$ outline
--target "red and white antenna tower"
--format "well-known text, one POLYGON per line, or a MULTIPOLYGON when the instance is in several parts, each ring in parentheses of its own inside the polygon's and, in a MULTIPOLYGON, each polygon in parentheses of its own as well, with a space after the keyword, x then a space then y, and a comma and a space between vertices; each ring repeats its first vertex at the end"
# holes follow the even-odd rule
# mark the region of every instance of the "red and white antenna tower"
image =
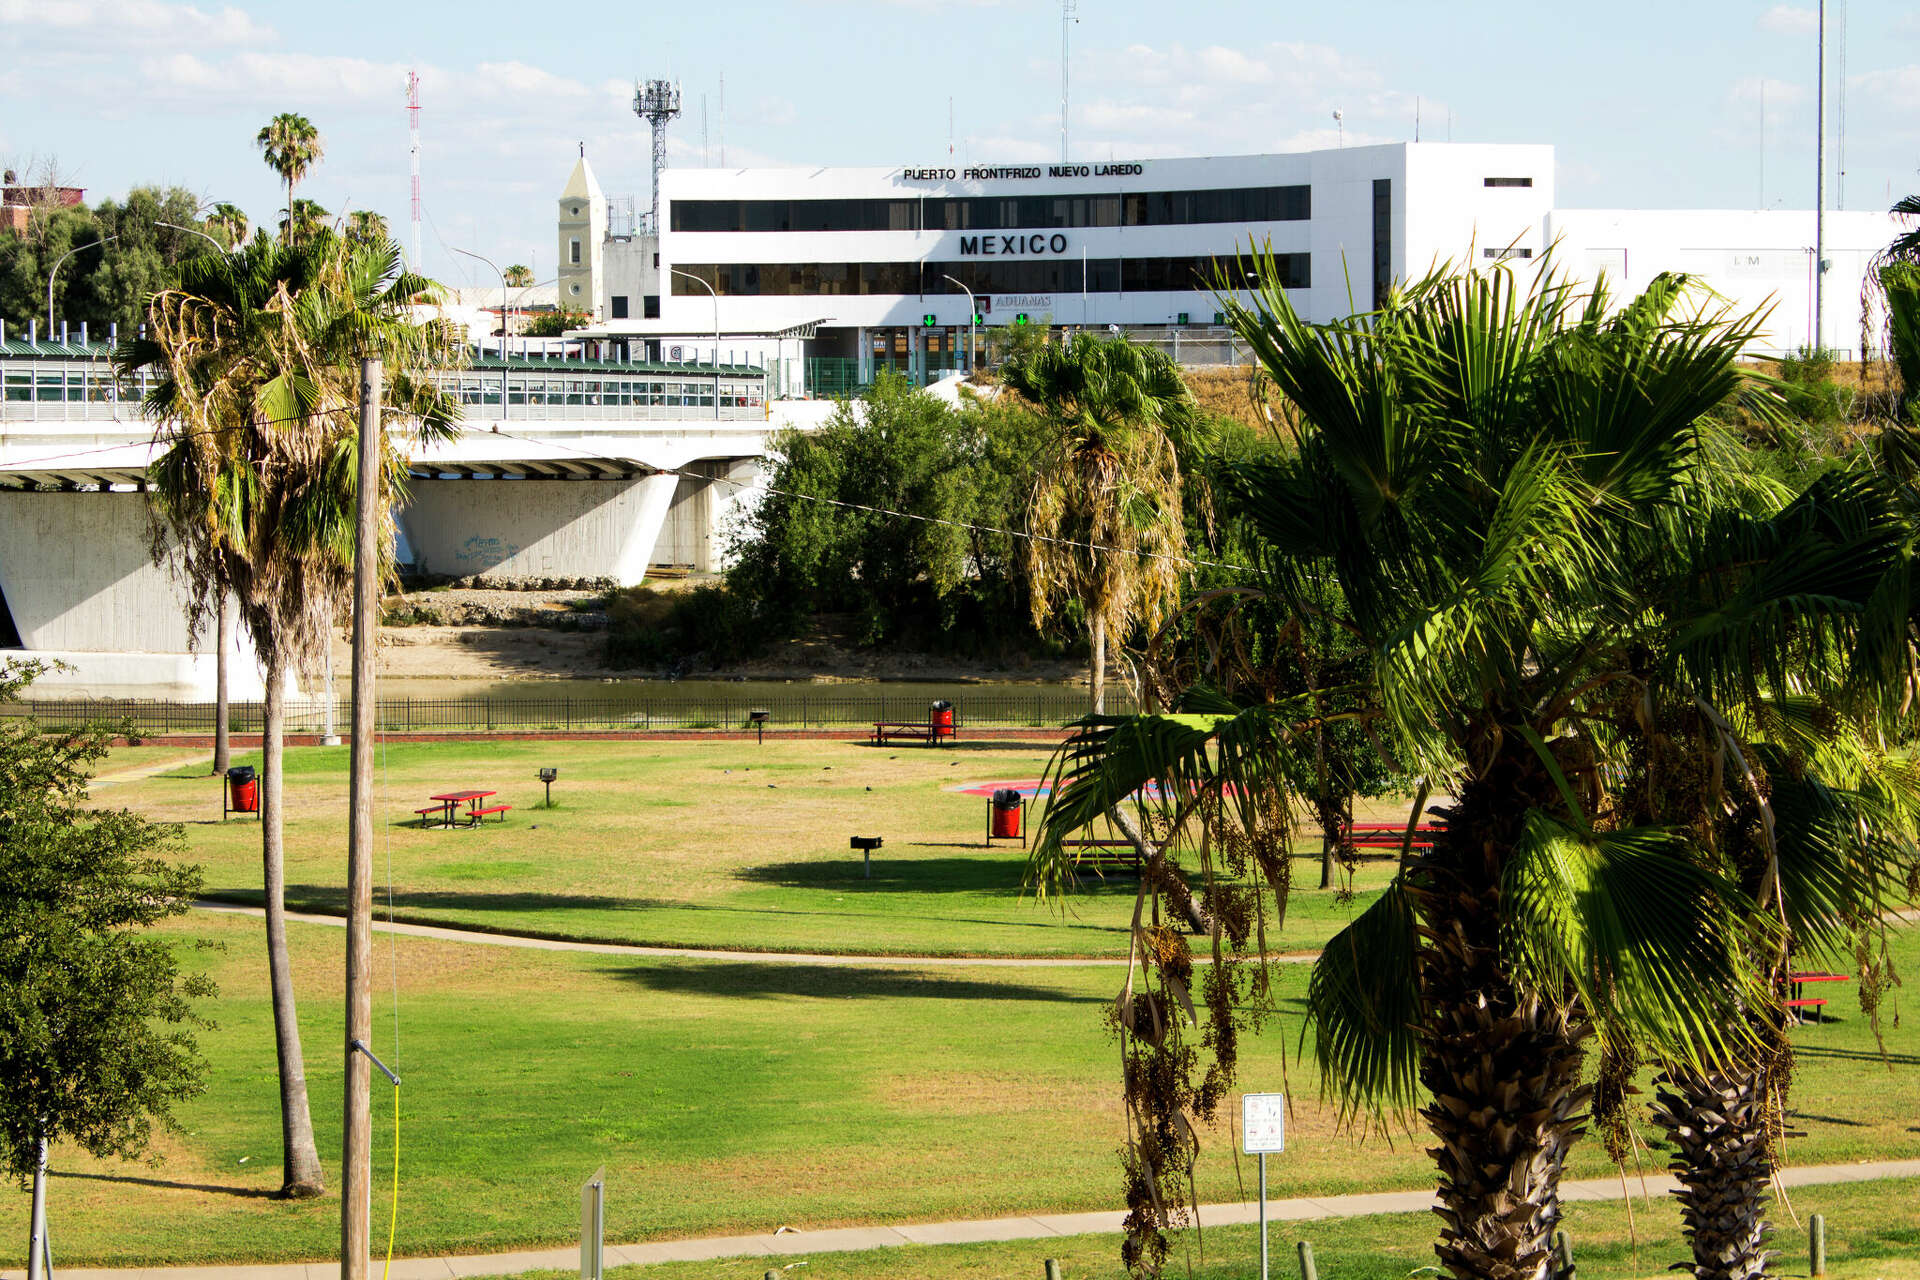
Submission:
POLYGON ((421 229, 422 217, 420 163, 420 115, 419 76, 411 69, 408 75, 408 111, 410 146, 411 196, 411 258, 408 266, 416 273, 421 271, 421 229))

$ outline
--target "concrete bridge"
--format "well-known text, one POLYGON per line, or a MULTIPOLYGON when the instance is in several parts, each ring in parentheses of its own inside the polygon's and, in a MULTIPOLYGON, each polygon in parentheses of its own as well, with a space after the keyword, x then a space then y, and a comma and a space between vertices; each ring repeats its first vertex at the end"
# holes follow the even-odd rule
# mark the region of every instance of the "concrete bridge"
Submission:
MULTIPOLYGON (((402 561, 423 572, 496 579, 591 577, 636 584, 656 565, 708 571, 723 567, 727 523, 751 501, 769 433, 783 426, 817 426, 833 408, 827 401, 768 401, 768 375, 750 365, 644 364, 482 357, 467 368, 440 375, 466 407, 464 430, 455 441, 422 449, 411 461, 411 494, 397 513, 402 561)), ((212 696, 212 640, 187 635, 184 588, 151 559, 146 470, 155 455, 153 425, 138 412, 144 385, 122 385, 112 377, 107 343, 0 342, 0 645, 68 663, 71 670, 42 680, 42 694, 198 699, 212 696)), ((261 685, 250 646, 241 635, 229 670, 235 696, 257 696, 261 685)))

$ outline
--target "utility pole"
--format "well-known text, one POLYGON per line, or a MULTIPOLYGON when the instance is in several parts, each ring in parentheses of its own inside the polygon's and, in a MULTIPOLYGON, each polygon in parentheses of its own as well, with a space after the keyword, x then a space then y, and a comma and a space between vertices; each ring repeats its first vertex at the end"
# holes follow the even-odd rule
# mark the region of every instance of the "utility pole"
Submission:
POLYGON ((1816 208, 1814 262, 1814 296, 1812 334, 1812 350, 1816 358, 1824 349, 1824 326, 1823 293, 1825 271, 1824 240, 1825 163, 1824 156, 1826 2, 1819 0, 1818 9, 1816 116, 1816 208))
POLYGON ((345 1023, 345 1100, 343 1122, 341 1280, 367 1280, 370 1260, 370 1060, 358 1048, 369 1043, 371 1034, 372 799, 374 711, 373 685, 377 614, 379 469, 382 361, 368 357, 361 362, 352 643, 353 656, 345 1023))

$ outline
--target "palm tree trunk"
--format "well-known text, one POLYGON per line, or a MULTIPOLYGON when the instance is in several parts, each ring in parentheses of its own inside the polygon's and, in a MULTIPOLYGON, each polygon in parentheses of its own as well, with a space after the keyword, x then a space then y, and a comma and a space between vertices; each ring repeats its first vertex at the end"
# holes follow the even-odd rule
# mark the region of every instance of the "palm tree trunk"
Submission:
POLYGON ((1518 993, 1508 979, 1500 948, 1499 867, 1532 791, 1539 790, 1539 768, 1508 758, 1465 789, 1436 850, 1417 861, 1410 885, 1426 942, 1419 954, 1419 981, 1425 1009, 1420 1077, 1433 1100, 1421 1112, 1435 1136, 1441 1237, 1435 1247, 1443 1271, 1459 1280, 1543 1280, 1550 1272, 1550 1238, 1560 1219, 1558 1187, 1569 1146, 1582 1130, 1591 1089, 1580 1081, 1586 1028, 1566 1011, 1518 993))
POLYGON ((1091 631, 1092 649, 1090 674, 1091 708, 1093 715, 1103 714, 1106 659, 1106 621, 1103 613, 1096 611, 1091 621, 1091 631))
POLYGON ((230 719, 228 657, 232 629, 231 614, 225 588, 221 585, 217 613, 216 636, 216 673, 215 738, 212 771, 215 775, 224 774, 230 764, 230 719))
POLYGON ((284 896, 283 787, 284 675, 277 656, 268 656, 262 746, 261 810, 266 914, 270 978, 279 1071, 283 1136, 283 1197, 304 1198, 323 1194, 324 1182, 312 1125, 287 944, 284 896))
POLYGON ((1769 1108, 1766 1065, 1748 1063, 1726 1070, 1671 1069, 1657 1080, 1653 1118, 1665 1130, 1674 1153, 1668 1168, 1678 1178, 1684 1230, 1692 1246, 1694 1275, 1700 1280, 1759 1280, 1777 1251, 1765 1248, 1771 1229, 1766 1218, 1773 1164, 1767 1140, 1769 1108))

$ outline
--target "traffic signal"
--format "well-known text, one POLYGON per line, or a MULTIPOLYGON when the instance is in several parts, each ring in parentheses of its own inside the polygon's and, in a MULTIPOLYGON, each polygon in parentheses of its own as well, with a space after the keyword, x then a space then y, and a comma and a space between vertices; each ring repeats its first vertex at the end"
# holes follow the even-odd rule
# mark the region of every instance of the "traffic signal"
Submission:
POLYGON ((1177 314, 1176 324, 1184 326, 1190 323, 1189 313, 1182 312, 1177 314))
POLYGON ((923 325, 929 328, 936 327, 936 316, 931 313, 923 315, 923 325))
POLYGON ((985 317, 979 313, 975 313, 972 320, 973 324, 977 326, 986 324, 985 317))
POLYGON ((1027 325, 1030 319, 1026 313, 1017 313, 1014 322, 1017 325, 1027 325))

